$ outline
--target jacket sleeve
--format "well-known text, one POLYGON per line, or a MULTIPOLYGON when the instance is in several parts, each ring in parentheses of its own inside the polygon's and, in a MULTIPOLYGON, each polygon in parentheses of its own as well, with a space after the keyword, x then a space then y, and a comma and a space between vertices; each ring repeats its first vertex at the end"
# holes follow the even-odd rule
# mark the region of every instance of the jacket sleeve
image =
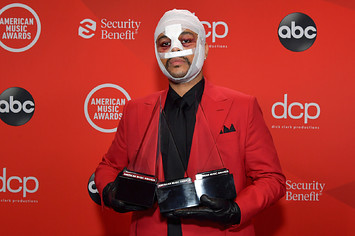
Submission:
POLYGON ((113 141, 107 153, 104 155, 95 172, 95 183, 102 200, 102 192, 104 188, 108 183, 113 182, 118 174, 122 169, 128 165, 127 144, 126 137, 127 127, 126 123, 128 106, 129 106, 129 101, 125 106, 123 110, 123 114, 121 120, 119 124, 113 141))
POLYGON ((285 187, 285 177, 282 172, 280 164, 272 138, 263 118, 261 110, 255 98, 251 97, 249 104, 249 108, 247 122, 245 146, 245 164, 246 176, 251 179, 251 184, 241 191, 238 194, 236 201, 241 210, 241 224, 250 220, 258 213, 284 196, 286 190, 285 187))

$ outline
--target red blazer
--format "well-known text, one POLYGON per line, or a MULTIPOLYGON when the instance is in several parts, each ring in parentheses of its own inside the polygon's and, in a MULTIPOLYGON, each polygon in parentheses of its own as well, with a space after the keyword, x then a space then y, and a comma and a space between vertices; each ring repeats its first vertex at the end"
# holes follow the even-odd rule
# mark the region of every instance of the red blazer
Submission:
MULTIPOLYGON (((215 86, 206 81, 202 99, 196 115, 196 121, 187 173, 192 179, 196 173, 221 168, 221 158, 225 167, 233 174, 237 193, 236 202, 241 210, 241 225, 225 228, 214 222, 182 219, 182 230, 184 236, 201 235, 207 236, 230 235, 254 235, 254 229, 250 220, 259 212, 281 198, 285 193, 285 177, 282 173, 278 157, 269 131, 265 124, 260 108, 255 98, 229 89, 215 86), (223 132, 224 126, 229 129, 233 124, 235 132, 223 132)), ((132 163, 135 158, 153 112, 154 108, 158 101, 164 104, 167 93, 165 90, 141 99, 133 100, 127 103, 114 140, 109 150, 97 168, 95 174, 95 181, 97 189, 101 194, 104 187, 115 179, 118 173, 125 167, 132 163)), ((166 235, 167 228, 166 219, 161 215, 156 204, 152 209, 133 213, 132 218, 130 235, 147 236, 166 235)), ((145 166, 146 170, 139 170, 146 173, 151 172, 154 168, 155 161, 148 161, 145 166)), ((158 166, 159 172, 159 179, 163 179, 161 159, 158 166)), ((157 147, 155 138, 150 140, 151 146, 157 147)), ((154 114, 152 122, 157 122, 158 116, 154 114)), ((154 128, 149 128, 148 137, 150 132, 155 133, 154 128)))

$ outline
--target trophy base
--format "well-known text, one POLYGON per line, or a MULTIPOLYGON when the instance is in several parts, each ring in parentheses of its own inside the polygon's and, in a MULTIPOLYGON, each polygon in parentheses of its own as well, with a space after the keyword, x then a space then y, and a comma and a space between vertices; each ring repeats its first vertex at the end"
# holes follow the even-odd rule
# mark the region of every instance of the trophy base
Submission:
POLYGON ((191 207, 199 205, 199 199, 197 196, 194 185, 190 178, 186 178, 178 180, 160 183, 157 184, 157 197, 160 210, 161 213, 164 213, 179 209, 191 207))
POLYGON ((236 197, 236 193, 233 176, 234 175, 230 174, 228 169, 224 168, 224 169, 215 170, 196 174, 196 179, 194 182, 195 187, 198 198, 205 194, 210 197, 219 198, 229 199, 233 199, 236 197))
POLYGON ((147 207, 149 208, 152 207, 155 201, 155 195, 156 179, 154 176, 140 173, 138 172, 130 171, 125 168, 119 177, 118 188, 116 196, 117 199, 130 204, 147 207))

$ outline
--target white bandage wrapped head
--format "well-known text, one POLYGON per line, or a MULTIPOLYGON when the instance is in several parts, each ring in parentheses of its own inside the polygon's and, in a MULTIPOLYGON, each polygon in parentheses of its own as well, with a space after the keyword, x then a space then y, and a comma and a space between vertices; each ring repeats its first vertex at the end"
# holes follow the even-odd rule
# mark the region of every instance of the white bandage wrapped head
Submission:
POLYGON ((166 12, 160 20, 156 28, 154 36, 156 57, 160 68, 165 75, 172 81, 176 83, 184 83, 188 82, 192 80, 199 74, 202 69, 205 58, 205 46, 206 36, 204 28, 202 24, 196 16, 189 11, 185 10, 178 10, 174 9, 166 12), (167 59, 177 57, 182 57, 193 54, 194 54, 193 60, 187 73, 182 77, 173 77, 167 70, 161 59, 167 59), (196 44, 196 48, 185 49, 181 43, 179 39, 182 32, 187 29, 196 33, 198 36, 196 44), (158 51, 157 44, 157 39, 160 34, 164 34, 166 36, 170 39, 170 47, 168 51, 163 53, 158 51), (171 51, 175 48, 179 48, 179 51, 171 51))

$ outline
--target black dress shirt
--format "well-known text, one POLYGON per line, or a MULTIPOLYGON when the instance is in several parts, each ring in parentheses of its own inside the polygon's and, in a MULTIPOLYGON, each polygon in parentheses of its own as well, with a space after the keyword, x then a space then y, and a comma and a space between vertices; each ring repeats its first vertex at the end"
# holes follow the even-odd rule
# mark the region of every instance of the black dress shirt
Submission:
MULTIPOLYGON (((162 117, 163 120, 161 128, 162 131, 161 136, 161 149, 163 166, 165 181, 169 181, 177 179, 183 178, 187 169, 196 119, 196 113, 203 94, 205 81, 202 79, 181 98, 170 86, 167 96, 162 117)), ((168 219, 168 236, 181 236, 182 234, 180 220, 172 220, 168 219)))

